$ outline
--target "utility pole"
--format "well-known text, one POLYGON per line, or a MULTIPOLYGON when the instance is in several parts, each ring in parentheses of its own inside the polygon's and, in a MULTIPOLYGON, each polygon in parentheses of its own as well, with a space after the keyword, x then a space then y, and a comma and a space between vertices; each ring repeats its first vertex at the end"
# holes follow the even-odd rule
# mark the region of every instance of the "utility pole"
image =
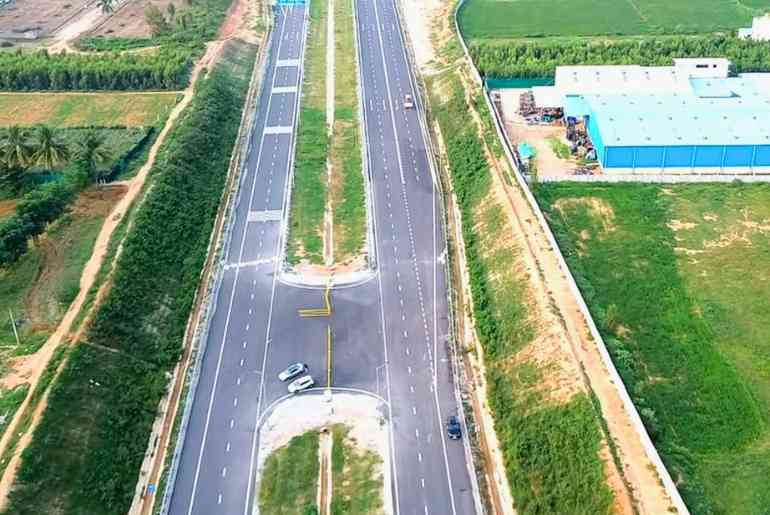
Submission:
POLYGON ((9 315, 14 334, 17 344, 17 346, 20 346, 20 339, 17 330, 14 317, 13 316, 11 308, 9 308, 9 315))

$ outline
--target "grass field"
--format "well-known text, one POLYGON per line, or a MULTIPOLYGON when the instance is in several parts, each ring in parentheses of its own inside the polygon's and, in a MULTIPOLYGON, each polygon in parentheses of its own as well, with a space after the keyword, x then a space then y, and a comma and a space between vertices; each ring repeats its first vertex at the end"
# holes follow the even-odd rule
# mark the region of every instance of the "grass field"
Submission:
POLYGON ((622 376, 658 448, 694 514, 708 513, 766 515, 770 500, 767 482, 770 466, 770 317, 770 186, 710 185, 671 186, 619 185, 540 185, 537 194, 622 376))
POLYGON ((32 353, 41 345, 58 324, 66 309, 77 293, 82 269, 91 254, 93 245, 102 224, 114 204, 123 192, 120 188, 99 189, 93 188, 83 192, 70 211, 53 224, 44 236, 17 262, 9 268, 0 269, 0 310, 7 315, 0 320, 0 375, 7 369, 7 361, 10 357, 32 353), (23 345, 17 347, 7 314, 9 309, 14 313, 23 345))
POLYGON ((332 466, 333 494, 331 505, 331 515, 374 515, 382 512, 383 477, 380 471, 382 461, 378 455, 370 450, 357 448, 356 443, 350 439, 348 428, 338 425, 333 428, 332 466))
POLYGON ((178 99, 177 94, 173 93, 45 93, 0 93, 0 127, 12 125, 28 126, 44 124, 54 127, 113 126, 137 127, 142 126, 161 126, 178 99))
POLYGON ((344 0, 336 0, 334 4, 335 27, 335 108, 331 155, 333 170, 332 186, 330 191, 333 216, 333 224, 334 258, 336 263, 342 263, 354 257, 361 251, 365 241, 366 227, 366 214, 364 182, 362 167, 359 118, 358 77, 357 61, 353 25, 352 3, 344 0))
POLYGON ((719 0, 671 0, 666 2, 659 0, 467 0, 460 13, 459 21, 464 35, 472 39, 491 38, 511 38, 553 36, 581 36, 692 33, 727 31, 750 25, 752 16, 761 14, 770 8, 770 0, 750 0, 738 2, 719 0))
MULTIPOLYGON (((572 513, 600 514, 610 512, 614 497, 607 484, 604 464, 599 454, 603 438, 600 418, 588 395, 577 390, 560 391, 560 379, 574 386, 574 377, 561 377, 553 360, 564 359, 563 355, 533 349, 543 341, 527 278, 522 271, 518 242, 511 238, 512 228, 504 211, 504 205, 494 193, 491 172, 456 70, 451 67, 426 79, 432 110, 441 129, 452 179, 452 187, 459 203, 470 286, 473 296, 474 322, 484 353, 486 392, 517 512, 521 514, 572 513)), ((486 111, 482 113, 484 138, 494 153, 496 138, 486 111)), ((456 64, 458 47, 452 46, 447 58, 456 64)))
POLYGON ((316 498, 318 487, 319 465, 318 453, 319 447, 319 432, 314 430, 292 438, 286 446, 274 451, 266 460, 260 481, 259 494, 259 507, 261 513, 276 515, 312 515, 317 513, 316 498))
POLYGON ((290 263, 298 263, 302 258, 318 264, 323 263, 323 240, 322 236, 327 189, 326 176, 326 166, 329 148, 326 119, 326 81, 327 1, 311 2, 310 22, 305 59, 304 78, 302 86, 302 96, 297 137, 293 188, 291 200, 290 223, 290 231, 287 248, 287 257, 290 263))

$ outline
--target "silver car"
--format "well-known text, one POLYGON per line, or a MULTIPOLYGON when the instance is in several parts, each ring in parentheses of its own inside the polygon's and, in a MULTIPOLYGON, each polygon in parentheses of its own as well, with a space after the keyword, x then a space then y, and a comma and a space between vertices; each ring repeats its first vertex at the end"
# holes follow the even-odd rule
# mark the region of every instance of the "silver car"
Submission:
POLYGON ((309 388, 313 386, 315 383, 313 379, 310 375, 306 375, 296 380, 289 384, 288 389, 289 393, 294 394, 309 388))
POLYGON ((284 370, 278 376, 281 381, 286 381, 295 377, 307 371, 308 369, 307 365, 301 362, 297 362, 290 365, 284 370))

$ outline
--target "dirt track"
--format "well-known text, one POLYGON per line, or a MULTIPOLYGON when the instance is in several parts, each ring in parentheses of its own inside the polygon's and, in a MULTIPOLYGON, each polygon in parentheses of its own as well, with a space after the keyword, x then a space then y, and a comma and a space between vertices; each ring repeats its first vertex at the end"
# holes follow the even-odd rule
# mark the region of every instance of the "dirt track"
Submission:
MULTIPOLYGON (((191 75, 190 85, 183 92, 183 97, 170 114, 163 129, 150 150, 147 161, 137 174, 128 184, 127 191, 105 222, 95 243, 92 255, 84 268, 81 276, 79 293, 68 309, 55 332, 32 358, 38 367, 29 371, 30 393, 34 390, 46 365, 57 348, 71 340, 71 344, 76 344, 82 336, 89 320, 89 315, 79 328, 73 328, 72 324, 82 308, 87 293, 93 284, 106 254, 111 236, 125 214, 141 192, 161 146, 176 120, 192 100, 196 81, 202 69, 210 64, 212 59, 220 51, 221 41, 209 45, 203 57, 196 65, 191 75), (78 329, 74 336, 70 333, 74 329, 78 329)), ((47 393, 35 409, 35 413, 29 428, 17 446, 7 468, 0 480, 0 511, 7 501, 7 496, 16 474, 20 461, 21 454, 30 442, 33 433, 45 408, 47 397, 47 393)), ((4 452, 17 425, 29 402, 29 395, 19 408, 0 442, 0 455, 4 452)), ((92 312, 102 296, 98 295, 90 311, 92 312)), ((106 285, 102 285, 101 294, 106 285)))

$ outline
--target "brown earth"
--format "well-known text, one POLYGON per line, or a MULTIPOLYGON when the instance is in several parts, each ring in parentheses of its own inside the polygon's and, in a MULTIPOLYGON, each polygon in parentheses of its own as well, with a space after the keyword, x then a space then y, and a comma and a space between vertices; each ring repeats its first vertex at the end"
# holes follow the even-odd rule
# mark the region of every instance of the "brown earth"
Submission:
POLYGON ((0 39, 6 38, 23 38, 25 33, 38 37, 45 37, 60 26, 68 22, 70 18, 78 14, 90 4, 91 0, 16 0, 10 5, 0 9, 0 39))
MULTIPOLYGON (((112 234, 132 204, 138 199, 161 146, 175 122, 192 100, 197 79, 202 69, 210 65, 221 49, 221 42, 208 44, 205 54, 193 69, 189 86, 184 90, 182 99, 171 112, 164 127, 151 148, 146 163, 129 183, 125 194, 114 208, 102 228, 96 241, 92 255, 82 272, 79 293, 69 307, 57 329, 36 354, 29 358, 29 372, 30 392, 33 392, 45 367, 60 344, 76 344, 82 337, 93 313, 108 287, 109 277, 101 286, 89 313, 73 336, 71 332, 73 322, 83 306, 87 293, 93 284, 105 257, 112 234)), ((4 507, 20 462, 21 455, 29 443, 46 405, 47 393, 35 408, 33 419, 26 433, 15 448, 11 459, 0 480, 0 511, 4 507)), ((27 408, 30 400, 28 396, 19 408, 0 441, 0 456, 4 452, 19 420, 27 408)), ((60 366, 59 371, 65 365, 64 361, 60 366)), ((119 251, 113 261, 113 265, 118 256, 119 251)))
POLYGON ((14 212, 17 202, 14 198, 9 200, 0 200, 0 219, 10 216, 14 212))
POLYGON ((173 4, 178 15, 182 13, 186 5, 184 0, 129 0, 120 7, 106 20, 88 33, 89 36, 132 37, 151 37, 150 29, 145 20, 145 10, 151 6, 156 6, 168 17, 167 12, 168 6, 173 4))
MULTIPOLYGON (((594 391, 600 402, 602 415, 609 429, 601 453, 609 485, 615 496, 614 513, 660 514, 669 512, 671 504, 625 408, 604 364, 564 272, 547 237, 523 191, 507 177, 509 167, 506 161, 498 162, 489 150, 485 149, 493 173, 494 197, 504 208, 505 220, 518 253, 515 260, 526 280, 536 335, 533 341, 524 348, 515 359, 530 359, 558 372, 550 381, 538 387, 554 391, 556 402, 570 397, 576 391, 594 391), (620 466, 616 464, 610 452, 609 440, 616 449, 620 466)), ((417 20, 406 20, 409 32, 422 19, 422 32, 432 33, 433 52, 424 51, 417 59, 426 75, 455 64, 444 57, 441 63, 431 62, 435 56, 441 56, 444 43, 454 36, 451 12, 453 2, 445 2, 417 20)), ((472 381, 481 385, 476 391, 477 418, 481 418, 489 451, 486 461, 494 467, 485 474, 506 491, 504 468, 484 397, 484 377, 477 375, 472 381)), ((464 61, 459 68, 467 94, 478 89, 464 61)), ((612 216, 600 205, 592 205, 602 216, 605 231, 613 231, 612 216)), ((483 125, 477 113, 470 109, 480 131, 483 125)), ((402 0, 408 13, 416 0, 402 0)), ((479 365, 483 373, 483 357, 479 365)), ((473 336, 472 329, 465 336, 473 336)), ((416 39, 425 39, 418 33, 416 39)))

